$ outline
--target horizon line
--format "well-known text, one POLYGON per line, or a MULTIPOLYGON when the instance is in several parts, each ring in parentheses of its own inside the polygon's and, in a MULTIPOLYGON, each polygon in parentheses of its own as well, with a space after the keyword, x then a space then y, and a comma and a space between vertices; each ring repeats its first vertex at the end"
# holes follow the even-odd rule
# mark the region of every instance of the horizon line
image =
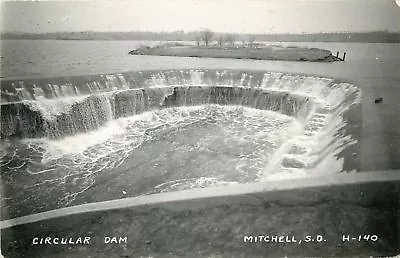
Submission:
MULTIPOLYGON (((178 30, 161 31, 143 30, 119 31, 103 31, 89 30, 67 31, 55 31, 43 32, 21 31, 0 31, 0 34, 36 34, 38 35, 43 34, 66 33, 153 33, 157 34, 168 33, 179 33, 186 34, 200 32, 203 30, 194 30, 188 31, 182 30, 176 29, 178 30)), ((400 31, 382 30, 366 30, 364 31, 331 31, 309 32, 275 32, 271 33, 267 32, 263 33, 262 32, 258 33, 234 32, 226 32, 212 31, 216 34, 235 34, 256 35, 273 35, 290 34, 294 35, 313 34, 321 34, 340 33, 344 34, 349 33, 378 33, 376 32, 385 33, 400 33, 400 31)))

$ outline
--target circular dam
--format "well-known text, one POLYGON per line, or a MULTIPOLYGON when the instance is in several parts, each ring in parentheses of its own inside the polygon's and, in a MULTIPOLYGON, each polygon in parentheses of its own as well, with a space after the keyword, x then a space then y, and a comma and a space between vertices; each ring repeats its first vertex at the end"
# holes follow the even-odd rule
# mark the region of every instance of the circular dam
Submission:
POLYGON ((2 175, 1 192, 2 220, 14 218, 73 205, 180 190, 255 182, 266 182, 284 179, 302 178, 359 171, 359 141, 361 126, 360 89, 352 84, 332 79, 305 75, 257 71, 205 70, 176 70, 129 72, 118 74, 2 81, 1 128, 1 161, 2 175))

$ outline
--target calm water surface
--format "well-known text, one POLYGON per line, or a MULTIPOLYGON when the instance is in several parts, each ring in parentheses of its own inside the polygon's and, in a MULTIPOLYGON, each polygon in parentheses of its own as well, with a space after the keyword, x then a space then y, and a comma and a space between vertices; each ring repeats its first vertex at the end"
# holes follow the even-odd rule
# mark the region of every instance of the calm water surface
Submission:
POLYGON ((238 60, 203 58, 163 57, 151 56, 136 56, 128 55, 129 51, 141 45, 155 45, 160 43, 155 41, 83 41, 29 40, 2 40, 1 44, 2 52, 2 78, 42 77, 65 76, 120 72, 134 70, 186 68, 219 68, 298 71, 312 74, 329 72, 341 77, 349 77, 349 75, 368 74, 372 76, 380 76, 397 77, 400 69, 400 44, 338 43, 308 42, 273 42, 269 44, 279 44, 285 46, 319 47, 330 50, 334 53, 339 50, 342 56, 343 51, 347 52, 346 63, 314 63, 271 61, 251 60, 238 60))

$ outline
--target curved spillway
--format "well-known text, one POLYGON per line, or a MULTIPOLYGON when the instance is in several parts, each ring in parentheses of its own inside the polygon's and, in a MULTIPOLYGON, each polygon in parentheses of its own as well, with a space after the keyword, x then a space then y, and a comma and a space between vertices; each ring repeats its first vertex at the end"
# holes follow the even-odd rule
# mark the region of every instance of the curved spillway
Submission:
MULTIPOLYGON (((129 158, 139 160, 135 166, 140 166, 141 151, 132 153, 131 149, 152 150, 141 146, 150 138, 154 139, 151 132, 156 130, 164 142, 172 141, 159 134, 176 130, 183 135, 199 127, 206 128, 211 123, 221 123, 220 127, 229 128, 223 142, 239 141, 230 147, 241 149, 240 141, 258 150, 244 157, 243 153, 237 153, 240 159, 246 159, 247 163, 225 160, 248 177, 247 181, 266 181, 275 179, 301 177, 352 171, 358 170, 357 158, 360 125, 355 118, 360 117, 360 90, 352 84, 311 76, 266 72, 220 71, 208 70, 162 71, 131 72, 122 74, 16 81, 6 81, 2 83, 1 132, 6 152, 2 159, 4 197, 1 206, 10 208, 7 199, 13 199, 11 192, 18 191, 16 184, 25 184, 29 181, 33 181, 28 188, 33 191, 57 181, 57 185, 63 184, 66 195, 60 197, 51 208, 72 204, 76 197, 103 180, 95 175, 104 170, 119 167, 121 171, 138 168, 124 165, 129 158), (45 154, 49 152, 54 156, 57 151, 54 146, 68 145, 72 143, 78 143, 70 148, 77 152, 85 153, 85 158, 75 158, 68 163, 56 163, 44 166, 26 161, 36 155, 42 164, 50 161, 45 154), (105 141, 109 138, 119 138, 113 134, 113 128, 119 130, 121 123, 129 124, 124 127, 134 128, 135 134, 126 134, 118 141, 105 141), (57 167, 72 167, 78 164, 85 172, 61 170, 57 167), (26 146, 23 151, 15 151, 15 141, 26 146), (230 135, 239 135, 244 132, 248 134, 238 140, 230 135), (245 171, 256 170, 256 177, 247 175, 245 171), (17 171, 24 171, 26 175, 12 176, 17 171), (96 156, 92 153, 106 148, 96 156), (237 125, 231 128, 229 124, 236 121, 237 125), (87 140, 89 145, 80 143, 87 140), (250 163, 258 163, 255 167, 250 163), (263 111, 257 113, 254 109, 263 111)), ((156 189, 175 190, 186 184, 193 188, 224 183, 246 182, 246 180, 218 180, 218 176, 212 177, 200 176, 191 180, 181 178, 157 184, 156 189)), ((217 127, 208 127, 197 134, 209 133, 217 127)), ((14 211, 15 215, 26 215, 27 211, 14 211)), ((142 189, 137 195, 149 193, 148 189, 142 189)), ((21 197, 20 204, 27 206, 26 200, 21 197)), ((188 134, 187 138, 197 138, 196 134, 188 134)), ((36 206, 40 198, 32 197, 36 206)), ((56 159, 60 160, 65 153, 61 152, 56 159)), ((209 169, 222 168, 218 165, 209 169)), ((123 176, 118 180, 127 180, 123 176)), ((192 143, 197 147, 202 144, 192 143)))

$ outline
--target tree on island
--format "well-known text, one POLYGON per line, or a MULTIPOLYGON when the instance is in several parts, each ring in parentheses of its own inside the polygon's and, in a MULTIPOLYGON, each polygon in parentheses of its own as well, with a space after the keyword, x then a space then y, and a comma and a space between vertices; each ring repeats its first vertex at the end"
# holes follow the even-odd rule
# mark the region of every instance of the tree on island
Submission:
POLYGON ((240 36, 240 41, 242 42, 242 46, 245 47, 246 47, 247 43, 246 45, 247 40, 247 36, 243 35, 240 36))
POLYGON ((201 38, 201 34, 200 36, 197 32, 195 35, 195 40, 197 44, 197 48, 198 47, 200 46, 201 38))
POLYGON ((231 47, 235 45, 234 44, 236 40, 236 35, 232 34, 228 34, 225 39, 225 40, 231 47))
POLYGON ((220 35, 217 40, 219 46, 222 46, 223 45, 225 40, 223 36, 224 35, 220 35))
POLYGON ((256 39, 256 36, 252 34, 248 36, 248 38, 249 46, 252 47, 254 46, 254 43, 256 39))
POLYGON ((200 32, 201 38, 204 42, 206 47, 207 46, 210 42, 213 36, 214 36, 214 32, 212 32, 212 31, 208 29, 204 29, 204 30, 200 32))

